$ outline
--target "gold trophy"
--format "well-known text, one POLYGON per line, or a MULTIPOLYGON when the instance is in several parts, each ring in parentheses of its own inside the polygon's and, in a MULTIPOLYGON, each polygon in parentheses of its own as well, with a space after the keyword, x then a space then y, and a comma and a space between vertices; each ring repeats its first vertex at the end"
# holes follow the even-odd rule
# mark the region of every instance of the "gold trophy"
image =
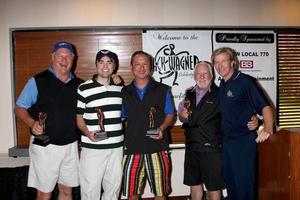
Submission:
POLYGON ((149 114, 149 129, 147 131, 146 136, 157 136, 159 134, 157 130, 157 128, 155 128, 155 117, 156 111, 155 107, 150 107, 148 114, 149 114))
POLYGON ((104 140, 108 138, 107 133, 106 131, 105 133, 104 123, 104 119, 105 117, 103 111, 99 108, 94 109, 96 110, 98 120, 99 128, 99 129, 96 133, 95 131, 94 137, 96 141, 99 141, 104 140))
POLYGON ((191 117, 191 103, 190 99, 186 96, 184 100, 184 105, 183 105, 185 109, 186 109, 188 114, 187 121, 189 124, 190 126, 192 122, 191 117))
POLYGON ((33 142, 33 144, 39 145, 42 146, 46 146, 50 143, 50 139, 48 135, 46 134, 45 133, 45 128, 47 116, 47 113, 41 112, 40 111, 38 115, 39 125, 43 127, 43 131, 41 135, 35 135, 33 142))

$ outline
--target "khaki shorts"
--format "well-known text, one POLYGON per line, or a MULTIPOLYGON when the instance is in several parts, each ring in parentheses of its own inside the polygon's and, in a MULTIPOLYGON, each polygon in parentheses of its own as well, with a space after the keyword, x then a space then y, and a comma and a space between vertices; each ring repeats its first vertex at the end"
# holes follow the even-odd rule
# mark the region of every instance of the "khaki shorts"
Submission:
POLYGON ((32 137, 31 139, 30 148, 29 146, 30 164, 28 178, 28 187, 32 187, 37 189, 43 192, 52 192, 57 182, 58 183, 64 185, 64 186, 75 187, 79 185, 79 166, 78 145, 77 141, 73 143, 65 145, 57 145, 49 144, 48 146, 44 147, 32 144, 32 137))

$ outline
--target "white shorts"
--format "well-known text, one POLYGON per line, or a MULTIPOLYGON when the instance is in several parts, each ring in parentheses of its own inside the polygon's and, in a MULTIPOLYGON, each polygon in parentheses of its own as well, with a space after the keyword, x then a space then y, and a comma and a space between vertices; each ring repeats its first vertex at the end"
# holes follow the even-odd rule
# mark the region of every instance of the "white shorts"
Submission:
POLYGON ((118 200, 119 198, 122 176, 122 168, 123 146, 118 148, 108 149, 96 149, 82 148, 80 158, 80 176, 81 200, 85 200, 100 199, 100 195, 102 200, 118 200), (101 196, 101 189, 102 187, 104 192, 101 196))
POLYGON ((79 164, 78 145, 77 141, 73 143, 65 145, 57 145, 49 144, 48 146, 44 147, 38 145, 32 144, 33 137, 31 137, 30 148, 29 146, 30 164, 28 178, 28 187, 32 187, 37 189, 43 192, 52 192, 55 187, 56 183, 71 187, 75 187, 79 185, 79 164))

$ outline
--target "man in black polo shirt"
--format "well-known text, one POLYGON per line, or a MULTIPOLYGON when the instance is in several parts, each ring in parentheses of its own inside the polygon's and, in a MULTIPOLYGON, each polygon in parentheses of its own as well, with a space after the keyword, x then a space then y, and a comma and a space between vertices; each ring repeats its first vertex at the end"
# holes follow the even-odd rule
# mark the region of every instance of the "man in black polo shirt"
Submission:
POLYGON ((259 87, 254 78, 238 71, 238 60, 234 50, 228 47, 224 47, 215 50, 212 55, 212 62, 218 72, 223 79, 220 84, 220 90, 219 94, 220 98, 221 116, 222 148, 223 156, 224 174, 226 186, 230 200, 252 200, 256 199, 255 189, 256 191, 256 156, 257 143, 267 140, 273 133, 273 110, 262 91, 259 87), (264 129, 257 134, 256 131, 252 131, 247 128, 247 123, 253 114, 263 115, 264 129))

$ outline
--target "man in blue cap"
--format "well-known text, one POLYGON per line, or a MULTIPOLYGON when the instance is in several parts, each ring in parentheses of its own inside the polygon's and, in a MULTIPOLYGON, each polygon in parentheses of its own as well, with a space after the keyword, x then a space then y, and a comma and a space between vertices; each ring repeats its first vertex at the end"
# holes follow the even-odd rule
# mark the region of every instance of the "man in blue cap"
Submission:
POLYGON ((41 145, 35 142, 29 145, 30 165, 28 177, 28 187, 33 187, 37 189, 37 199, 50 199, 53 190, 57 182, 59 192, 58 199, 72 200, 72 187, 79 186, 79 180, 78 135, 76 129, 76 115, 77 93, 77 88, 82 81, 74 76, 71 72, 74 58, 74 53, 72 45, 64 40, 55 44, 52 51, 52 63, 47 70, 37 74, 28 81, 20 95, 16 103, 15 110, 16 115, 30 127, 31 131, 31 142, 38 138, 44 133, 47 135, 49 144, 46 143, 41 145), (45 123, 41 123, 41 115, 45 115, 45 123))

